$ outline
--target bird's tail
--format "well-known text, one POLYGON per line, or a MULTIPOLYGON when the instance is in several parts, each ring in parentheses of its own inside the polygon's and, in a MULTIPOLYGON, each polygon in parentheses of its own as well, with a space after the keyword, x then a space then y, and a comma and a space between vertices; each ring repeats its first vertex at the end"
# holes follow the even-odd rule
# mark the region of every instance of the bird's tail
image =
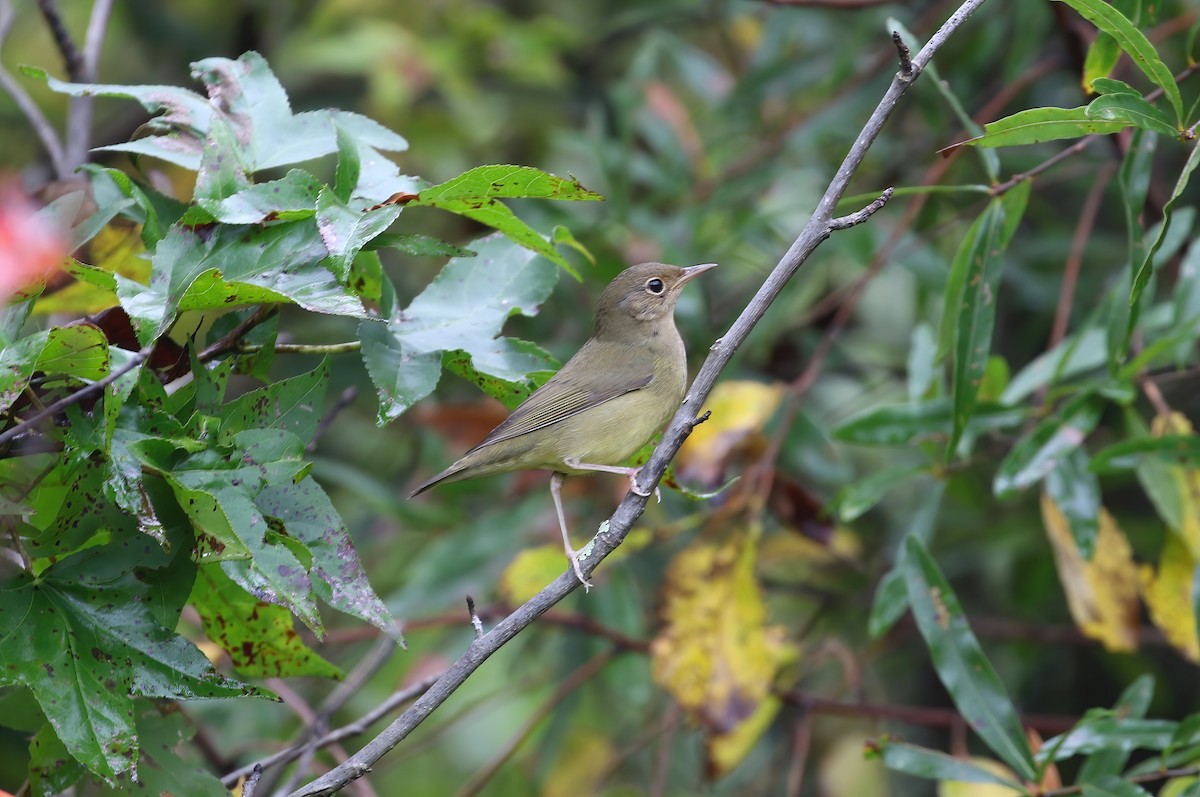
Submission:
POLYGON ((428 480, 418 486, 409 493, 408 498, 413 498, 422 493, 443 482, 456 480, 453 478, 458 475, 462 469, 458 463, 455 464, 428 480))

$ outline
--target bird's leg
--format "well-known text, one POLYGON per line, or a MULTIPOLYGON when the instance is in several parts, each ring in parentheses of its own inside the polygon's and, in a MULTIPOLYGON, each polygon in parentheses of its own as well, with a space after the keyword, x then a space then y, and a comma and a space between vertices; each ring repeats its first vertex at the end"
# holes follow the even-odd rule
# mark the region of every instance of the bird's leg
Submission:
POLYGON ((586 578, 579 561, 577 552, 573 549, 569 536, 560 494, 561 486, 565 478, 565 474, 558 472, 553 472, 550 484, 553 501, 556 511, 564 544, 565 553, 570 562, 577 577, 587 592, 592 585, 586 578))
MULTIPOLYGON (((635 494, 648 497, 651 493, 641 491, 637 486, 636 479, 642 468, 624 467, 582 463, 572 459, 564 459, 564 463, 570 467, 577 470, 605 472, 625 475, 630 481, 631 489, 635 494)), ((656 485, 654 492, 657 501, 661 503, 661 489, 656 485)))

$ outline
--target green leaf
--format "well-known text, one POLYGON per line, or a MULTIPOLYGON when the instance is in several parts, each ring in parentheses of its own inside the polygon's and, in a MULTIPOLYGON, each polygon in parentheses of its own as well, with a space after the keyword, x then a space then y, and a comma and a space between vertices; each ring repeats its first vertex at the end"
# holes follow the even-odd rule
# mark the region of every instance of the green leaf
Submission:
POLYGON ((321 419, 330 371, 328 361, 324 359, 321 364, 311 372, 278 381, 245 393, 223 407, 219 413, 221 418, 220 441, 222 445, 232 445, 235 434, 250 429, 283 429, 305 442, 313 438, 321 419))
POLYGON ((1046 741, 1043 749, 1053 753, 1053 760, 1064 760, 1078 755, 1095 753, 1104 750, 1116 750, 1127 752, 1135 749, 1162 750, 1169 745, 1178 726, 1177 722, 1117 717, 1107 714, 1086 719, 1061 738, 1057 737, 1046 741))
MULTIPOLYGON (((948 437, 951 431, 953 407, 949 399, 939 398, 915 404, 883 406, 868 410, 847 420, 833 431, 834 438, 841 441, 863 445, 880 445, 887 446, 906 445, 927 436, 948 437)), ((1024 407, 1011 407, 998 404, 978 404, 967 428, 971 434, 980 434, 991 430, 1009 428, 1022 424, 1029 414, 1024 407)))
POLYGON ((244 144, 238 137, 231 123, 220 113, 212 118, 197 172, 194 197, 199 206, 212 213, 211 206, 249 187, 252 170, 244 144))
POLYGON ((173 228, 154 253, 151 281, 149 287, 118 277, 118 296, 136 328, 142 346, 154 340, 169 328, 180 311, 226 309, 234 305, 291 302, 313 312, 362 318, 365 314, 360 301, 348 293, 323 264, 327 254, 314 220, 309 219, 258 227, 220 225, 203 235, 185 228, 173 228))
MULTIPOLYGON (((973 227, 956 254, 952 269, 951 284, 958 288, 956 293, 947 292, 943 324, 948 324, 953 317, 953 373, 952 382, 953 422, 946 457, 951 458, 974 410, 979 389, 989 357, 1002 264, 1002 254, 1013 234, 1026 206, 1031 183, 1025 181, 999 199, 993 200, 973 227)), ((943 331, 943 342, 947 333, 943 331)))
MULTIPOLYGON (((1143 675, 1126 687, 1112 709, 1112 716, 1130 719, 1144 719, 1153 696, 1154 680, 1150 675, 1143 675)), ((1105 748, 1090 754, 1080 768, 1077 783, 1098 782, 1103 777, 1121 774, 1129 758, 1130 750, 1122 750, 1118 748, 1105 748)), ((1051 760, 1051 755, 1039 755, 1039 760, 1045 759, 1048 764, 1051 760)), ((1182 730, 1182 722, 1172 741, 1179 738, 1178 730, 1182 730)), ((1065 735, 1059 739, 1065 742, 1069 736, 1065 735)), ((1054 748, 1043 748, 1048 751, 1054 748)))
POLYGON ((1092 82, 1090 89, 1095 93, 1103 95, 1114 94, 1128 94, 1141 97, 1141 93, 1129 84, 1122 81, 1108 77, 1099 77, 1092 82))
MULTIPOLYGON (((1141 220, 1153 172, 1153 159, 1158 137, 1152 132, 1139 129, 1133 133, 1119 173, 1119 183, 1129 240, 1129 260, 1123 267, 1120 282, 1128 286, 1132 295, 1135 264, 1142 263, 1145 251, 1145 237, 1141 220)), ((1115 373, 1127 355, 1133 311, 1114 285, 1109 303, 1109 316, 1107 330, 1108 364, 1110 373, 1115 373)))
POLYGON ((1027 781, 1035 778, 1035 767, 1020 721, 1002 683, 981 649, 968 624, 954 593, 921 541, 913 535, 908 535, 904 547, 903 570, 911 607, 940 679, 967 723, 997 755, 1027 781))
POLYGON ((965 141, 964 145, 987 147, 1001 147, 1040 143, 1056 140, 1078 138, 1089 135, 1114 133, 1129 126, 1127 122, 1095 119, 1088 116, 1086 108, 1039 107, 1025 110, 985 125, 984 135, 965 141))
POLYGON ((1178 176, 1171 194, 1163 210, 1163 219, 1158 228, 1158 232, 1137 268, 1130 295, 1130 313, 1126 337, 1126 346, 1138 319, 1139 299, 1150 278, 1155 254, 1163 244, 1171 225, 1173 211, 1176 203, 1186 188, 1194 171, 1200 163, 1200 142, 1194 144, 1184 165, 1178 176))
POLYGON ((521 403, 538 387, 546 382, 561 365, 549 353, 532 343, 512 338, 498 338, 493 353, 488 356, 493 371, 505 372, 508 377, 494 376, 482 372, 474 367, 471 355, 463 351, 446 352, 443 359, 443 367, 451 373, 473 383, 484 392, 500 401, 510 410, 514 409, 521 403))
POLYGON ((1045 476, 1045 489, 1068 522, 1072 537, 1080 553, 1085 560, 1090 560, 1094 550, 1097 528, 1097 521, 1101 503, 1098 479, 1089 468, 1090 461, 1083 447, 1077 447, 1058 460, 1055 467, 1045 476))
POLYGON ((252 185, 218 201, 202 203, 216 221, 231 224, 256 224, 272 221, 288 221, 316 216, 317 199, 323 188, 323 183, 311 174, 301 169, 292 169, 281 179, 252 185))
POLYGON ((387 205, 374 210, 362 212, 350 208, 329 189, 322 189, 317 201, 317 224, 323 244, 329 253, 329 266, 342 281, 347 281, 354 260, 361 249, 374 238, 385 231, 400 216, 401 208, 395 205, 387 205))
POLYGON ((545 364, 529 358, 530 351, 496 338, 505 320, 513 314, 533 315, 549 295, 557 278, 557 269, 497 234, 472 243, 476 257, 453 259, 412 303, 401 312, 392 312, 387 326, 370 322, 360 325, 363 358, 380 397, 379 423, 391 421, 433 390, 440 374, 443 352, 463 351, 470 356, 473 370, 510 382, 525 379, 528 373, 519 369, 536 364, 535 370, 545 370, 545 364))
POLYGON ((21 338, 0 349, 0 411, 8 409, 25 388, 33 374, 40 371, 48 375, 60 375, 80 380, 92 381, 103 377, 109 370, 109 350, 107 340, 99 328, 90 324, 79 324, 68 327, 56 327, 21 338))
POLYGON ((578 278, 576 271, 543 236, 536 232, 514 215, 508 207, 499 202, 498 198, 532 198, 570 200, 602 200, 600 195, 585 188, 576 180, 566 180, 533 168, 507 165, 492 165, 473 168, 449 181, 422 190, 411 204, 438 208, 465 216, 499 231, 515 242, 549 259, 578 278))
POLYGON ((1113 37, 1120 47, 1151 81, 1163 90, 1175 113, 1177 126, 1183 123, 1183 106, 1180 91, 1170 70, 1160 59, 1156 50, 1143 33, 1139 30, 1118 10, 1104 0, 1059 0, 1070 6, 1105 33, 1113 37))
POLYGON ((907 360, 907 391, 909 402, 917 403, 927 396, 937 377, 936 368, 937 344, 934 332, 929 324, 922 322, 913 329, 907 360))
POLYGON ((974 783, 997 784, 1020 790, 1020 784, 1013 780, 999 776, 988 770, 973 764, 970 760, 952 756, 936 751, 910 744, 882 740, 878 746, 883 763, 890 769, 911 775, 932 780, 974 783))
MULTIPOLYGON (((901 554, 880 581, 876 588, 868 623, 868 631, 872 638, 878 639, 890 629, 909 608, 901 554)), ((947 480, 939 478, 929 478, 918 484, 913 494, 919 496, 917 507, 907 525, 908 532, 927 544, 931 541, 937 520, 941 510, 947 480)))
POLYGON ((191 600, 199 613, 206 635, 228 653, 231 661, 241 676, 261 678, 307 676, 330 678, 342 678, 341 671, 306 647, 299 635, 294 632, 292 615, 282 607, 259 601, 236 585, 215 565, 204 565, 199 568, 191 600))
POLYGON ((428 235, 417 233, 384 233, 375 237, 365 246, 363 250, 375 250, 385 248, 393 248, 406 254, 421 257, 467 257, 474 256, 474 252, 450 244, 428 235))
POLYGON ((1166 435, 1159 437, 1141 437, 1124 441, 1110 445, 1099 451, 1093 459, 1090 468, 1094 473, 1115 473, 1137 468, 1148 456, 1175 464, 1183 464, 1195 467, 1200 461, 1200 436, 1185 434, 1183 435, 1166 435))
POLYGON ((1083 797, 1150 797, 1150 794, 1139 786, 1116 776, 1107 776, 1094 783, 1083 783, 1082 793, 1083 797))
POLYGON ((192 644, 172 632, 195 575, 183 538, 176 538, 171 559, 149 537, 121 532, 112 543, 76 554, 50 567, 36 578, 23 571, 0 584, 0 642, 5 650, 6 667, 0 671, 0 684, 24 684, 31 688, 56 733, 72 756, 95 774, 110 781, 120 774, 133 771, 137 756, 132 696, 191 698, 255 694, 253 690, 221 676, 192 644))
POLYGON ((1120 56, 1121 50, 1115 39, 1106 33, 1101 32, 1094 39, 1088 49, 1085 59, 1081 84, 1085 91, 1094 91, 1098 93, 1107 93, 1095 83, 1099 79, 1106 79, 1115 66, 1120 56))
POLYGON ((85 164, 79 168, 91 174, 94 199, 99 207, 110 207, 119 203, 118 196, 133 200, 134 208, 125 208, 122 213, 142 225, 141 236, 144 245, 151 250, 166 234, 167 228, 183 214, 187 206, 171 197, 166 196, 148 187, 138 185, 125 172, 92 164, 85 164))
POLYGON ((138 767, 138 782, 121 783, 120 794, 126 797, 161 797, 165 795, 187 795, 191 797, 228 797, 229 792, 205 767, 196 754, 184 759, 178 749, 190 747, 195 731, 181 711, 165 712, 153 705, 146 705, 136 718, 136 726, 140 744, 138 767))
POLYGON ((1105 404, 1098 396, 1087 393, 1074 399, 1059 412, 1046 418, 1016 444, 999 466, 993 481, 993 491, 1000 500, 1010 498, 1020 491, 1039 482, 1055 469, 1077 449, 1081 446, 1098 422, 1105 404))
POLYGON ((47 76, 43 70, 26 69, 26 74, 46 80, 53 90, 73 96, 100 96, 136 99, 147 111, 160 114, 145 125, 154 134, 98 149, 153 156, 193 171, 199 170, 205 140, 209 133, 215 109, 232 123, 237 140, 245 144, 247 157, 244 164, 251 172, 308 161, 338 151, 337 130, 342 130, 362 147, 400 152, 408 147, 402 136, 359 114, 329 109, 292 114, 286 94, 260 54, 249 51, 237 59, 209 58, 192 64, 192 75, 205 83, 209 98, 179 87, 63 83, 47 76))
POLYGON ((1097 98, 1086 107, 1086 116, 1091 119, 1119 122, 1176 138, 1181 134, 1167 115, 1139 95, 1124 92, 1105 94, 1097 98))
POLYGON ((343 203, 348 203, 352 196, 360 178, 361 170, 360 154, 356 140, 343 129, 335 126, 338 159, 335 173, 334 194, 343 203))
POLYGON ((860 517, 876 505, 889 491, 921 474, 928 472, 930 466, 922 464, 914 465, 898 465, 880 470, 844 487, 836 500, 838 516, 842 522, 848 523, 860 517))
POLYGON ((66 792, 86 776, 87 769, 76 760, 55 733, 52 725, 47 721, 30 740, 29 752, 30 758, 28 772, 33 795, 56 795, 66 792))
POLYGON ((149 155, 194 171, 198 168, 212 110, 206 97, 189 90, 173 86, 153 85, 80 84, 63 82, 51 77, 42 69, 23 67, 21 71, 28 76, 44 80, 53 91, 77 97, 84 96, 112 97, 137 100, 148 112, 159 115, 145 124, 147 129, 161 134, 142 137, 130 143, 102 147, 98 149, 149 155))
POLYGON ((1174 288, 1173 309, 1171 328, 1188 330, 1192 332, 1179 341, 1174 353, 1174 361, 1177 367, 1183 367, 1189 360, 1196 340, 1197 324, 1200 319, 1200 240, 1195 240, 1189 246, 1186 254, 1180 263, 1174 288))

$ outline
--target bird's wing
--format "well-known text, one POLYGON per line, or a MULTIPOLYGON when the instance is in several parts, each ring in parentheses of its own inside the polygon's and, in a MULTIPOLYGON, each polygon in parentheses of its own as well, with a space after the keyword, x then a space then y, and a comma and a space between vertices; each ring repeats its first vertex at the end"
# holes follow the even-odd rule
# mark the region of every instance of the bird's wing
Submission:
POLYGON ((645 387, 653 381, 654 375, 652 363, 631 364, 628 357, 608 357, 603 376, 598 375, 593 367, 582 365, 592 359, 584 356, 590 347, 586 346, 549 381, 536 391, 478 445, 476 449, 502 441, 511 439, 551 425, 625 394, 645 387))

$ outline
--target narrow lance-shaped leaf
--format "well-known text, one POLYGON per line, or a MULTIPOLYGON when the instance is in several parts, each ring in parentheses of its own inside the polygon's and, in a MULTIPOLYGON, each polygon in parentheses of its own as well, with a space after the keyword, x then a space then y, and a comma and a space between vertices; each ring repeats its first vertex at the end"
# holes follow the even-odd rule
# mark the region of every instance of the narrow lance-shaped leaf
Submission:
POLYGON ((1081 446, 1057 461, 1056 467, 1047 474, 1045 480, 1046 493, 1061 511, 1069 526, 1072 539, 1084 559, 1091 559, 1095 547, 1098 514, 1100 510, 1100 490, 1097 476, 1087 468, 1090 460, 1085 450, 1081 446))
POLYGON ((1170 70, 1163 62, 1152 44, 1141 31, 1117 9, 1104 0, 1060 0, 1075 9, 1079 14, 1116 40, 1120 47, 1149 79, 1162 90, 1174 110, 1177 126, 1183 122, 1183 105, 1180 91, 1170 70))
MULTIPOLYGON (((952 267, 951 282, 947 292, 943 326, 953 317, 953 377, 952 381, 953 423, 946 458, 952 458, 973 411, 990 350, 1002 264, 1002 256, 1023 214, 1030 191, 1030 183, 1025 181, 999 199, 992 201, 959 249, 952 267)), ((943 342, 947 332, 943 329, 943 342)))
MULTIPOLYGON (((1138 129, 1134 132, 1120 169, 1118 182, 1122 197, 1129 243, 1129 261, 1124 265, 1122 282, 1132 287, 1134 264, 1142 262, 1144 250, 1144 232, 1141 222, 1141 216, 1149 189, 1157 135, 1152 132, 1138 129)), ((1106 334, 1109 373, 1116 373, 1128 350, 1127 334, 1130 320, 1130 306, 1119 293, 1120 289, 1119 285, 1112 287, 1107 305, 1109 312, 1106 334)))
MULTIPOLYGON (((1134 720, 1143 719, 1147 713, 1154 689, 1154 678, 1148 675, 1142 675, 1124 689, 1112 709, 1113 715, 1134 720)), ((1117 748, 1109 748, 1096 751, 1087 757, 1080 769, 1077 782, 1095 782, 1107 775, 1118 775, 1124 770, 1131 751, 1117 748)), ((1053 745, 1046 744, 1039 756, 1048 766, 1052 761, 1052 754, 1060 745, 1053 745)), ((1068 739, 1069 733, 1059 738, 1064 743, 1068 739)))
POLYGON ((877 744, 879 754, 887 768, 915 776, 938 781, 955 781, 967 783, 996 784, 1016 790, 1021 786, 1014 780, 1000 776, 965 759, 906 743, 884 741, 877 744))
POLYGON ((1043 420, 1032 432, 1017 443, 998 468, 993 484, 993 490, 998 498, 1004 499, 1040 481, 1058 466, 1060 462, 1081 445, 1099 421, 1105 403, 1097 396, 1087 394, 1074 399, 1059 412, 1043 420))
MULTIPOLYGON (((870 615, 868 619, 868 631, 871 637, 877 639, 887 632, 908 609, 909 605, 902 563, 902 550, 894 565, 883 577, 877 586, 870 615)), ((946 480, 929 478, 912 493, 921 496, 919 504, 907 524, 907 530, 925 543, 930 541, 940 512, 946 487, 946 480)))
POLYGON ((1163 221, 1159 226, 1157 235, 1139 263, 1134 277, 1130 295, 1130 312, 1126 335, 1126 347, 1138 320, 1140 304, 1139 299, 1151 276, 1155 254, 1162 245, 1170 227, 1175 205, 1185 190, 1191 178, 1192 174, 1200 163, 1200 141, 1193 145, 1185 164, 1180 172, 1168 201, 1163 209, 1163 221))
POLYGON ((1168 136, 1178 136, 1179 132, 1165 113, 1137 94, 1123 93, 1113 93, 1099 97, 1086 107, 1086 114, 1088 118, 1121 122, 1168 136))
POLYGON ((1125 121, 1111 121, 1089 117, 1086 107, 1068 108, 1050 107, 1028 109, 984 125, 984 134, 953 146, 1004 147, 1040 143, 1056 140, 1079 138, 1089 135, 1115 133, 1131 124, 1125 121))
POLYGON ((970 628, 954 593, 921 541, 910 534, 905 540, 903 567, 909 600, 921 634, 925 641, 940 679, 969 726, 1008 764, 1024 779, 1031 780, 1035 777, 1035 766, 1019 718, 998 676, 983 652, 970 628))

